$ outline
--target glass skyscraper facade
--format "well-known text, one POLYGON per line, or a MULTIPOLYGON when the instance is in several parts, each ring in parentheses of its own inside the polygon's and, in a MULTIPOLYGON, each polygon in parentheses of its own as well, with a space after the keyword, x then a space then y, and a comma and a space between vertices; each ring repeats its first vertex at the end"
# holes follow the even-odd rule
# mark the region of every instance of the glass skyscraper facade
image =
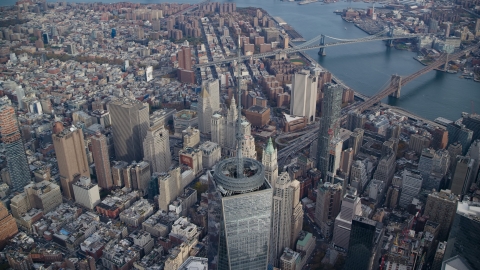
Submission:
POLYGON ((376 227, 377 222, 360 216, 354 216, 352 223, 348 251, 344 267, 343 270, 366 270, 371 269, 372 261, 374 255, 376 243, 376 236, 378 235, 376 227))
POLYGON ((0 104, 0 132, 5 150, 5 154, 7 161, 8 172, 9 172, 11 183, 11 189, 16 191, 21 190, 31 181, 30 171, 22 139, 20 133, 16 117, 14 108, 7 104, 0 104))
POLYGON ((271 215, 272 189, 267 189, 250 193, 227 197, 222 198, 224 232, 220 237, 225 237, 225 249, 220 250, 220 258, 224 261, 228 261, 229 267, 219 267, 219 269, 266 269, 267 265, 271 215))
POLYGON ((458 202, 457 210, 449 236, 445 253, 444 260, 451 258, 458 255, 464 259, 468 265, 474 269, 480 269, 480 203, 466 202, 458 202))
POLYGON ((269 242, 271 222, 272 188, 265 178, 263 165, 258 161, 243 157, 244 167, 244 177, 236 178, 236 158, 229 158, 218 163, 214 172, 210 175, 209 186, 209 210, 208 221, 210 245, 208 251, 210 264, 215 261, 218 270, 254 269, 263 270, 267 269, 268 263, 269 242))
POLYGON ((340 85, 326 84, 324 92, 324 98, 322 104, 322 116, 320 120, 320 124, 318 138, 316 161, 317 161, 317 167, 321 172, 323 176, 323 181, 333 182, 333 175, 328 175, 329 149, 330 140, 338 134, 339 126, 343 89, 340 85))

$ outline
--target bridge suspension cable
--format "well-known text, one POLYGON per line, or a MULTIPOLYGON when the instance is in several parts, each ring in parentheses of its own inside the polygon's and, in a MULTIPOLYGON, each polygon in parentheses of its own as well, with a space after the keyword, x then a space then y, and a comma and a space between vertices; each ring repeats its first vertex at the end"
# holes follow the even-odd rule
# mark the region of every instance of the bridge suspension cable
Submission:
POLYGON ((376 33, 376 34, 361 38, 353 39, 342 39, 329 36, 325 35, 324 36, 331 39, 341 41, 351 42, 363 40, 367 40, 372 39, 379 36, 386 34, 388 31, 388 29, 385 29, 381 31, 376 33))

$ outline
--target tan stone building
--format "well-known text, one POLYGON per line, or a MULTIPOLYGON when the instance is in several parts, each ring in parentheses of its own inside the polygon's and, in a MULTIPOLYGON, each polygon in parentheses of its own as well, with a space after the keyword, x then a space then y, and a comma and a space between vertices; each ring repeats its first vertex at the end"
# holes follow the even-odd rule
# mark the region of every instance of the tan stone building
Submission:
POLYGON ((60 179, 63 195, 69 199, 74 199, 73 190, 73 184, 77 177, 82 176, 90 177, 90 173, 85 148, 84 138, 82 130, 73 126, 69 128, 63 129, 62 123, 56 123, 54 128, 53 141, 57 159, 60 175, 60 179))

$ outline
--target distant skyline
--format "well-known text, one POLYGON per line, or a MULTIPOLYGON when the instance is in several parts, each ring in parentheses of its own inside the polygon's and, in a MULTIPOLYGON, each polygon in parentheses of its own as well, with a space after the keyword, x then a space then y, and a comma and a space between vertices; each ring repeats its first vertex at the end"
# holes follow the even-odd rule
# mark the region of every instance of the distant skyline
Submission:
MULTIPOLYGON (((105 3, 126 2, 133 2, 149 4, 162 3, 191 3, 194 1, 190 0, 176 0, 172 1, 164 0, 77 0, 79 1, 66 0, 66 2, 85 3, 91 3, 98 2, 105 3)), ((14 5, 18 1, 16 0, 2 0, 4 1, 0 1, 0 6, 10 6, 14 5)), ((47 0, 47 3, 63 2, 61 1, 55 1, 47 0)), ((228 1, 223 1, 219 1, 216 2, 226 2, 228 1)))
MULTIPOLYGON (((355 91, 371 97, 386 86, 392 74, 405 76, 424 67, 412 58, 416 56, 415 52, 386 48, 384 42, 375 42, 373 43, 363 43, 328 48, 326 57, 319 57, 316 50, 308 51, 308 54, 355 91)), ((457 74, 450 74, 438 72, 431 72, 424 75, 402 88, 401 99, 387 98, 382 101, 387 104, 399 107, 422 117, 432 120, 438 117, 443 117, 454 121, 461 117, 461 112, 472 112, 472 101, 475 109, 480 106, 480 97, 477 93, 478 84, 472 80, 463 79, 457 74)), ((271 16, 279 16, 298 31, 307 41, 320 33, 339 38, 349 39, 363 37, 368 34, 351 24, 344 21, 332 12, 349 7, 356 8, 362 8, 371 7, 370 3, 356 2, 340 2, 329 4, 298 5, 294 3, 272 0, 259 1, 251 0, 220 0, 216 2, 235 2, 238 7, 252 6, 265 9, 271 16), (313 24, 317 27, 304 27, 313 24)), ((67 2, 102 2, 106 3, 119 2, 150 3, 199 3, 200 0, 117 0, 81 0, 77 1, 67 0, 67 2)), ((11 5, 15 4, 15 0, 1 0, 0 6, 11 5)), ((57 2, 46 0, 50 3, 57 2)))

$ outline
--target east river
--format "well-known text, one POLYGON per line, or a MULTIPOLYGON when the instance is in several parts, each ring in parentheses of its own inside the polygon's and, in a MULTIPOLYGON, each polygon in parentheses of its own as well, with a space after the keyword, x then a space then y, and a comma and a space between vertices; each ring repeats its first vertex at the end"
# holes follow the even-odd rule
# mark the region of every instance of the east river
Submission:
MULTIPOLYGON (((386 86, 392 74, 409 75, 424 67, 413 59, 416 53, 389 48, 381 41, 338 46, 326 49, 327 56, 319 57, 316 50, 307 52, 323 66, 356 91, 369 96, 374 95, 386 86)), ((480 112, 480 83, 469 80, 459 78, 460 74, 449 74, 437 71, 433 71, 418 78, 405 86, 402 90, 400 99, 387 98, 388 104, 401 107, 418 115, 432 120, 439 116, 454 120, 460 118, 460 112, 471 112, 471 102, 473 101, 476 112, 480 112)), ((291 2, 284 2, 277 0, 246 0, 226 1, 218 0, 222 2, 236 2, 238 7, 246 7, 250 6, 262 8, 272 16, 279 16, 308 40, 320 34, 345 39, 353 39, 366 36, 367 34, 353 25, 342 20, 340 16, 334 14, 334 10, 342 10, 347 7, 360 8, 368 7, 370 5, 362 2, 342 2, 330 4, 316 3, 301 5, 291 2)), ((168 1, 138 0, 122 0, 127 1, 146 3, 173 2, 199 3, 195 0, 172 0, 168 1)), ((15 0, 5 0, 0 5, 9 5, 14 4, 15 0)), ((84 0, 79 2, 101 2, 98 0, 84 0)), ((123 2, 107 0, 102 2, 123 2)), ((333 41, 326 39, 327 43, 333 41)))

